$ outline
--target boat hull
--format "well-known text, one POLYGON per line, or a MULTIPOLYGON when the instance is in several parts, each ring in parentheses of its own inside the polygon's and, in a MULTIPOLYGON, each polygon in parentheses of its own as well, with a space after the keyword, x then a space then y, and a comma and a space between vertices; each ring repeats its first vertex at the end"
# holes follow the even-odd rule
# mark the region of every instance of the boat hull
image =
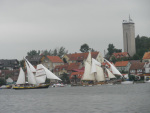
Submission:
POLYGON ((48 88, 49 86, 49 84, 44 84, 46 85, 33 86, 15 86, 12 88, 16 90, 25 89, 37 89, 48 88))

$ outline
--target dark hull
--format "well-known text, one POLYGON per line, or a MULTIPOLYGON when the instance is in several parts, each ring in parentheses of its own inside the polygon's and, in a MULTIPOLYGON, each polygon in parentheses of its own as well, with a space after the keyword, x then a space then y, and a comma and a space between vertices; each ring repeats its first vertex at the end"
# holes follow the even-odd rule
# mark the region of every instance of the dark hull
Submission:
POLYGON ((49 87, 49 84, 44 85, 34 86, 16 86, 12 88, 18 90, 25 89, 43 89, 44 88, 45 89, 49 87))

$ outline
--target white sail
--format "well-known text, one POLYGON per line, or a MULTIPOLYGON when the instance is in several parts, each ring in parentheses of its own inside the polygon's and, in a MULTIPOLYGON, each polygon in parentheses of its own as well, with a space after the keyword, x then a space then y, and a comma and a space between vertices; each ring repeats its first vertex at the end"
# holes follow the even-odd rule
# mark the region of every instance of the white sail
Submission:
POLYGON ((100 52, 99 53, 97 56, 96 60, 101 63, 105 62, 104 61, 104 58, 102 56, 100 52))
POLYGON ((97 72, 96 71, 96 66, 100 66, 101 68, 101 63, 96 60, 92 58, 92 62, 91 73, 97 72))
POLYGON ((28 62, 25 62, 26 64, 27 69, 28 81, 29 84, 37 84, 35 78, 34 74, 33 73, 29 67, 27 63, 28 62))
POLYGON ((91 65, 87 62, 85 62, 85 69, 84 73, 82 77, 82 80, 95 80, 94 75, 95 74, 91 74, 91 65))
POLYGON ((108 76, 111 80, 111 78, 117 78, 106 68, 108 75, 108 76))
POLYGON ((25 84, 25 74, 23 70, 22 69, 21 67, 20 70, 18 78, 16 84, 25 84))
POLYGON ((122 74, 117 70, 115 66, 110 63, 110 62, 105 59, 107 63, 108 62, 110 64, 113 74, 119 75, 122 76, 122 74))
POLYGON ((105 78, 104 73, 102 68, 98 66, 96 66, 96 72, 95 77, 96 81, 99 81, 97 82, 101 81, 105 81, 105 78))
POLYGON ((91 74, 91 52, 89 52, 88 56, 85 62, 85 68, 83 76, 82 75, 82 80, 93 80, 94 81, 95 80, 94 75, 95 74, 91 74))
POLYGON ((61 82, 61 79, 59 78, 49 70, 45 67, 43 66, 44 69, 46 73, 47 78, 50 79, 60 80, 61 82))
POLYGON ((32 65, 26 58, 25 60, 27 63, 31 71, 32 72, 36 72, 36 70, 32 65))
POLYGON ((46 79, 46 73, 44 69, 42 64, 38 64, 37 66, 35 78, 36 78, 36 81, 39 85, 41 83, 45 83, 46 79))

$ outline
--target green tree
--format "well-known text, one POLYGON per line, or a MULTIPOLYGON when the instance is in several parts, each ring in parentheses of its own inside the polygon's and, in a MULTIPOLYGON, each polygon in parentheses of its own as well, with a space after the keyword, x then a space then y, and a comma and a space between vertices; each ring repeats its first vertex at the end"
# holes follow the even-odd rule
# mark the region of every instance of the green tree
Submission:
POLYGON ((42 50, 41 54, 42 52, 42 55, 46 55, 44 56, 48 55, 53 56, 57 56, 62 57, 63 55, 68 53, 68 50, 64 49, 66 48, 62 46, 63 47, 57 48, 56 48, 53 50, 50 49, 49 51, 47 50, 42 50))
POLYGON ((108 47, 107 51, 108 49, 108 54, 111 56, 114 52, 115 46, 113 44, 109 44, 108 47))
POLYGON ((7 84, 6 83, 6 81, 4 79, 0 78, 0 86, 3 85, 7 84))
POLYGON ((89 51, 90 49, 88 45, 89 44, 83 44, 82 46, 81 44, 80 51, 84 53, 89 51))
POLYGON ((36 51, 37 50, 32 50, 29 52, 27 52, 28 57, 29 56, 40 55, 40 50, 36 51))
POLYGON ((63 83, 66 84, 70 84, 70 82, 69 77, 67 73, 63 73, 61 77, 60 77, 63 83))

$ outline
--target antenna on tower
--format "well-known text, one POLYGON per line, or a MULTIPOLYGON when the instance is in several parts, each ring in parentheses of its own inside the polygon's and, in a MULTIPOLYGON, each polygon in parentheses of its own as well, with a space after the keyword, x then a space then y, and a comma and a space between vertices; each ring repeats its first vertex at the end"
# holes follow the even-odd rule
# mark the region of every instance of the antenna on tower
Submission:
POLYGON ((130 13, 129 15, 129 22, 133 22, 133 21, 130 17, 130 13))

